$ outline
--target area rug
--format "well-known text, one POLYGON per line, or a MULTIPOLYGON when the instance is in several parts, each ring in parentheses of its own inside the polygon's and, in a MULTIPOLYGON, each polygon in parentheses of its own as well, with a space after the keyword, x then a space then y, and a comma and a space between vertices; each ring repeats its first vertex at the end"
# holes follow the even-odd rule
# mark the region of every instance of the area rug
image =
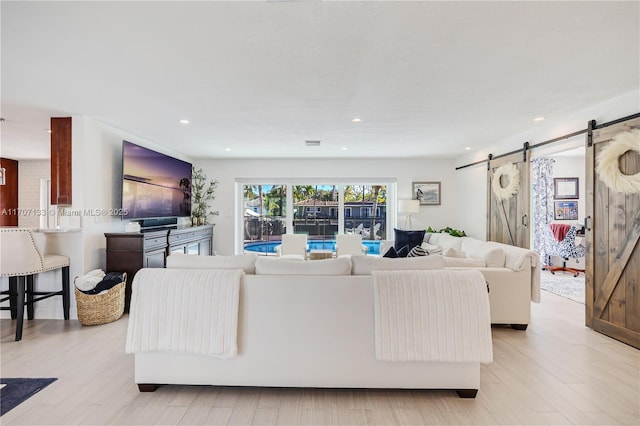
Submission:
POLYGON ((57 378, 6 378, 0 379, 0 417, 38 392, 57 380, 57 378))
POLYGON ((585 281, 584 274, 580 274, 577 278, 571 274, 562 272, 557 272, 553 275, 548 271, 541 271, 541 287, 542 289, 584 304, 585 302, 585 281))

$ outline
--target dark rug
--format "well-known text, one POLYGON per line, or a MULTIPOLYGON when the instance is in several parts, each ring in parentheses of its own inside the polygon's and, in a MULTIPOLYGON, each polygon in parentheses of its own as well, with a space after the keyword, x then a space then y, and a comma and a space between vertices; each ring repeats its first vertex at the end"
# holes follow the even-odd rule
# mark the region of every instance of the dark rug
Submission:
POLYGON ((0 380, 0 417, 38 392, 57 380, 57 378, 4 378, 0 380))
POLYGON ((541 287, 542 289, 584 304, 585 302, 585 279, 584 274, 580 273, 578 277, 573 277, 573 274, 558 271, 554 274, 552 274, 548 271, 541 271, 541 287))

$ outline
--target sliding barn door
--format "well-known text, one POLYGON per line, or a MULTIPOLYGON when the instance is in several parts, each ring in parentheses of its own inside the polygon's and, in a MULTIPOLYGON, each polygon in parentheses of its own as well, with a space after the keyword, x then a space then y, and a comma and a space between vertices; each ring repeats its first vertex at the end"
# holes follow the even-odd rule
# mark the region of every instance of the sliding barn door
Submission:
MULTIPOLYGON (((623 146, 620 141, 624 139, 628 141, 629 130, 640 128, 640 117, 599 129, 592 124, 587 140, 586 173, 587 202, 586 207, 587 223, 586 244, 587 248, 586 291, 586 325, 597 331, 640 349, 640 243, 640 193, 626 190, 620 190, 619 185, 604 182, 609 174, 597 173, 598 156, 611 145, 623 146), (623 132, 626 136, 620 137, 623 132)), ((640 173, 640 155, 637 151, 617 148, 608 150, 605 154, 621 151, 617 163, 617 170, 624 175, 632 175, 640 173)), ((637 147, 640 140, 634 139, 637 147)))
POLYGON ((489 167, 487 180, 488 184, 487 229, 487 240, 499 242, 529 249, 530 242, 529 227, 530 184, 530 150, 526 148, 521 152, 509 155, 495 160, 489 160, 489 167), (517 192, 509 196, 504 195, 498 196, 494 188, 494 182, 496 178, 500 179, 500 188, 508 189, 510 184, 508 176, 501 172, 500 166, 510 167, 511 164, 516 167, 519 174, 519 184, 517 188, 517 192))

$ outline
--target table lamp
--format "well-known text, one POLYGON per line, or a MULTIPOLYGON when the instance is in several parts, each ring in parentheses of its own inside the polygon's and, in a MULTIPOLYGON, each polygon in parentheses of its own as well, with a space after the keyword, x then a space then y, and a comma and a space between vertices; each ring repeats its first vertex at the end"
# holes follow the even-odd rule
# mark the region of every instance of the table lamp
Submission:
POLYGON ((419 200, 399 200, 398 210, 400 214, 405 214, 407 215, 405 219, 404 228, 406 229, 410 229, 412 225, 411 222, 411 218, 412 214, 419 213, 420 209, 420 204, 419 200), (409 224, 409 228, 407 228, 407 223, 409 224))

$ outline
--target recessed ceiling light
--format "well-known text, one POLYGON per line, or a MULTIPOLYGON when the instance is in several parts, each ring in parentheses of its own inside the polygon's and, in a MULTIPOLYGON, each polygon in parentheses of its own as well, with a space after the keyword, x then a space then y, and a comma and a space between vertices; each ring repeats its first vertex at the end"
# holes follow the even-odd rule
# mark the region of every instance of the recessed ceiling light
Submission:
POLYGON ((344 151, 348 150, 348 147, 342 147, 341 150, 344 151))
POLYGON ((185 125, 189 124, 189 120, 185 119, 181 119, 180 121, 179 119, 179 123, 185 125))
POLYGON ((472 149, 472 147, 468 146, 464 148, 466 151, 467 149, 467 151, 472 149))
POLYGON ((231 148, 225 148, 226 153, 227 152, 230 152, 231 150, 231 148))
POLYGON ((352 121, 352 122, 356 123, 360 123, 362 121, 361 119, 356 117, 357 118, 353 118, 352 121))
POLYGON ((544 120, 545 118, 541 116, 537 116, 539 117, 535 117, 534 120, 535 122, 539 122, 544 120))

